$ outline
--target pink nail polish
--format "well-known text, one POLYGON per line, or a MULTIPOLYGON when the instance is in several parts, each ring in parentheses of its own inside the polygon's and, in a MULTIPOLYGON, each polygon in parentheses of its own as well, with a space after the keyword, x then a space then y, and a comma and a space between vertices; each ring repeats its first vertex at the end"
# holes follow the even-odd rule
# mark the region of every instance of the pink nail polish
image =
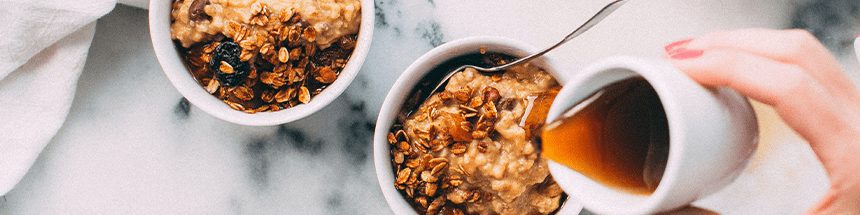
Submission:
POLYGON ((677 60, 680 60, 697 58, 703 55, 703 50, 693 50, 681 48, 674 51, 674 52, 670 54, 670 58, 677 60))
POLYGON ((676 49, 685 45, 691 41, 693 40, 691 39, 683 39, 685 40, 681 40, 668 44, 665 48, 666 53, 670 53, 671 54, 676 49))

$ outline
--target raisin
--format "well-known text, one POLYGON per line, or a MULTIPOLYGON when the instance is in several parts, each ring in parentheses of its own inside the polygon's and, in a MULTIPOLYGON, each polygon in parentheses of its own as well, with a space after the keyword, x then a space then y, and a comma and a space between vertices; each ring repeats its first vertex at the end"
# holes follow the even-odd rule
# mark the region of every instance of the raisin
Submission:
POLYGON ((249 64, 240 60, 240 56, 242 49, 239 45, 231 41, 225 41, 216 47, 212 55, 209 65, 210 70, 214 71, 216 79, 218 79, 222 86, 238 86, 248 75, 250 68, 249 64), (221 62, 223 61, 232 66, 234 71, 231 73, 225 73, 220 70, 221 62))
POLYGON ((498 90, 496 88, 490 87, 485 87, 484 90, 483 98, 484 102, 488 102, 492 101, 493 103, 497 103, 500 99, 501 97, 498 90))
POLYGON ((188 10, 188 15, 191 20, 196 21, 202 21, 209 20, 212 18, 207 14, 205 12, 205 6, 209 4, 209 0, 194 0, 190 6, 188 10))

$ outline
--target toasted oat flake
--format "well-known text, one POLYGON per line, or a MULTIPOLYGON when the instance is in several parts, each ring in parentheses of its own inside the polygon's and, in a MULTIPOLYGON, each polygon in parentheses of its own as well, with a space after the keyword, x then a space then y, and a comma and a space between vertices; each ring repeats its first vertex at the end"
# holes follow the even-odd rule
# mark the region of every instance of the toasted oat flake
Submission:
POLYGON ((278 93, 274 95, 274 98, 276 102, 281 103, 288 101, 291 97, 290 94, 292 93, 293 89, 294 88, 289 88, 287 89, 281 89, 278 93))
POLYGON ((228 104, 228 106, 232 108, 233 109, 241 111, 245 110, 244 109, 244 108, 241 104, 229 101, 230 100, 225 100, 224 102, 228 104))
POLYGON ((400 171, 397 176, 396 181, 397 184, 405 184, 408 178, 411 173, 411 169, 407 168, 400 171))
POLYGON ((252 90, 247 87, 243 86, 237 86, 232 92, 236 97, 244 101, 250 101, 254 96, 252 90))
POLYGON ((307 104, 310 100, 310 94, 308 88, 305 87, 305 86, 301 86, 300 89, 298 96, 299 101, 305 104, 307 104))
POLYGON ((220 71, 226 74, 232 74, 234 73, 234 69, 230 64, 225 61, 221 61, 219 68, 220 71))
POLYGON ((287 63, 290 58, 289 53, 286 47, 281 47, 278 53, 278 60, 282 63, 287 63))
POLYGON ((220 84, 217 79, 213 78, 214 79, 210 79, 210 80, 205 88, 208 93, 212 94, 218 91, 220 84))

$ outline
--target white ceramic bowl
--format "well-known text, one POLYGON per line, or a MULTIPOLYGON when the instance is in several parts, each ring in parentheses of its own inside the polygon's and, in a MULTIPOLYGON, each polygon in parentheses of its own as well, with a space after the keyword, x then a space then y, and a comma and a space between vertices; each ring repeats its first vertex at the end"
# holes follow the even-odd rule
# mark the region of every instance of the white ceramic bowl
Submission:
POLYGON ((187 69, 178 50, 170 36, 170 16, 172 0, 151 0, 149 7, 149 24, 151 37, 155 52, 165 74, 178 91, 193 104, 205 112, 223 120, 238 124, 256 126, 274 125, 286 123, 303 118, 321 109, 329 104, 343 92, 353 80, 359 71, 364 61, 370 47, 374 28, 375 9, 373 0, 361 0, 362 11, 360 28, 356 46, 347 64, 335 82, 329 86, 307 104, 299 105, 295 107, 275 112, 266 112, 250 114, 232 109, 215 97, 206 92, 203 87, 196 82, 187 69))
MULTIPOLYGON (((394 173, 390 162, 389 145, 387 141, 387 135, 408 95, 423 76, 436 66, 450 59, 467 54, 477 52, 481 47, 485 47, 490 52, 502 53, 518 57, 537 52, 535 48, 522 42, 498 37, 470 37, 449 42, 434 49, 420 57, 403 72, 394 84, 386 97, 377 120, 374 136, 374 161, 378 181, 388 205, 395 214, 415 214, 415 211, 401 194, 394 188, 394 173)), ((535 59, 532 63, 541 67, 553 75, 559 83, 565 83, 569 78, 569 72, 563 72, 553 64, 549 58, 544 57, 535 59)), ((578 214, 583 207, 569 198, 561 207, 558 214, 578 214)))

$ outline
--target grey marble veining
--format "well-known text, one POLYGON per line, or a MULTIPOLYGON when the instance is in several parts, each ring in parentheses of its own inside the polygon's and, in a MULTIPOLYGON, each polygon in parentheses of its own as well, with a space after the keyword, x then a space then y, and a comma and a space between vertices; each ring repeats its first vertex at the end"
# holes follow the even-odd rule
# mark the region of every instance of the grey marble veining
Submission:
MULTIPOLYGON (((376 0, 376 21, 373 44, 362 70, 343 95, 321 111, 296 122, 272 127, 244 127, 215 119, 193 106, 174 89, 162 73, 152 50, 147 30, 146 11, 122 6, 99 21, 94 42, 67 122, 41 155, 33 168, 18 186, 0 201, 0 214, 390 214, 378 186, 372 162, 371 142, 374 123, 384 97, 400 73, 415 59, 435 46, 462 37, 480 35, 506 36, 540 46, 554 42, 600 6, 600 2, 587 0, 524 3, 512 0, 451 1, 433 0, 420 1, 376 0)), ((663 43, 715 30, 745 27, 774 27, 807 26, 820 29, 824 38, 832 36, 838 48, 844 38, 842 24, 818 25, 817 8, 803 13, 807 1, 777 0, 767 2, 742 0, 700 1, 652 0, 631 2, 617 15, 586 35, 550 54, 572 72, 595 60, 612 55, 660 56, 663 43)), ((750 168, 730 187, 695 204, 724 213, 758 213, 773 214, 798 213, 816 201, 826 188, 826 177, 808 147, 780 123, 768 121, 763 124, 763 140, 775 143, 763 143, 750 168)), ((763 120, 772 119, 772 113, 764 109, 758 113, 763 120)), ((857 62, 843 60, 850 71, 857 71, 857 62)), ((849 59, 849 51, 840 51, 842 59, 849 59)), ((850 0, 842 0, 840 4, 857 4, 850 0)))

